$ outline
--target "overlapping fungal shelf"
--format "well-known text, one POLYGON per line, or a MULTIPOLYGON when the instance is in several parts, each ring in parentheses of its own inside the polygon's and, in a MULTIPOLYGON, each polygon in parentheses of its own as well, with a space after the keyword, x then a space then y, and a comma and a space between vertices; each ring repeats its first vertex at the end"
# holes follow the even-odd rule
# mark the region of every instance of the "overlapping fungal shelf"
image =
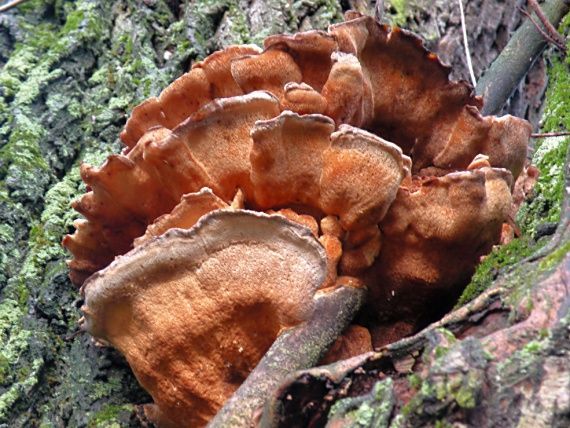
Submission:
POLYGON ((376 345, 412 332, 433 313, 432 309, 453 299, 470 278, 479 259, 499 241, 502 226, 510 212, 513 184, 523 168, 531 125, 513 116, 485 117, 480 114, 481 101, 466 82, 449 82, 449 71, 435 55, 425 50, 417 37, 405 31, 380 25, 369 17, 349 12, 344 23, 331 26, 328 32, 313 31, 268 37, 263 50, 253 46, 235 46, 212 54, 166 88, 159 97, 149 99, 134 109, 120 137, 127 147, 121 154, 110 156, 102 167, 82 166, 81 175, 90 190, 73 205, 86 219, 77 221, 75 233, 62 241, 74 256, 69 263, 71 280, 84 288, 86 330, 123 351, 142 385, 151 393, 164 420, 180 425, 194 414, 196 424, 206 423, 268 348, 281 329, 291 325, 279 298, 269 301, 268 295, 288 294, 288 283, 279 275, 293 275, 282 257, 298 257, 304 273, 318 271, 295 305, 339 284, 339 278, 367 288, 370 297, 363 317, 376 345), (237 371, 229 370, 225 379, 215 379, 215 368, 205 377, 216 397, 191 382, 211 361, 224 360, 217 350, 231 345, 197 344, 204 335, 183 331, 182 321, 193 314, 192 294, 208 296, 216 310, 231 314, 253 302, 272 327, 270 334, 254 346, 247 341, 264 333, 255 331, 256 322, 246 321, 254 330, 244 339, 254 351, 237 371), (233 307, 220 303, 230 293, 232 282, 270 288, 246 304, 243 297, 231 297, 233 307), (237 278, 229 260, 212 262, 209 257, 220 250, 243 254, 237 278), (279 256, 280 241, 295 234, 300 249, 279 256), (176 327, 179 346, 167 343, 165 330, 176 327), (207 248, 208 232, 228 242, 207 248), (301 263, 303 247, 316 256, 301 263), (169 370, 177 373, 176 380, 163 378, 169 370), (195 358, 193 344, 206 349, 195 358), (268 232, 261 239, 255 224, 268 232), (233 231, 234 235, 224 232, 224 221, 233 231), (180 314, 172 302, 183 302, 180 314), (202 366, 189 363, 203 357, 202 366), (149 346, 157 337, 162 346, 149 346), (214 269, 221 262, 231 267, 214 269))

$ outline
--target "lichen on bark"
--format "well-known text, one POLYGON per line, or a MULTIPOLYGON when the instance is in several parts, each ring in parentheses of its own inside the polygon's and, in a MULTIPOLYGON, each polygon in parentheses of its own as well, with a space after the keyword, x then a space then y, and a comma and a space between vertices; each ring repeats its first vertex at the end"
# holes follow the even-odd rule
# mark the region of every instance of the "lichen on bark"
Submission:
POLYGON ((156 58, 152 42, 170 36, 174 45, 176 33, 170 27, 177 19, 163 2, 142 9, 134 2, 95 2, 29 1, 14 14, 20 33, 0 74, 3 90, 0 95, 0 132, 4 142, 0 148, 0 208, 2 221, 0 239, 0 320, 0 422, 15 426, 70 424, 74 426, 85 425, 94 411, 107 405, 147 399, 123 364, 116 368, 104 369, 116 356, 109 352, 98 355, 85 337, 69 338, 77 327, 77 292, 69 284, 64 260, 66 256, 60 245, 61 236, 68 231, 76 215, 69 208, 70 201, 85 190, 79 180, 77 157, 99 164, 106 154, 118 148, 117 136, 125 117, 125 110, 152 93, 156 93, 182 69, 182 60, 178 54, 166 66, 156 58), (164 32, 153 41, 153 24, 164 32), (166 21, 156 12, 162 7, 166 12, 166 21), (137 24, 147 32, 134 30, 137 24))

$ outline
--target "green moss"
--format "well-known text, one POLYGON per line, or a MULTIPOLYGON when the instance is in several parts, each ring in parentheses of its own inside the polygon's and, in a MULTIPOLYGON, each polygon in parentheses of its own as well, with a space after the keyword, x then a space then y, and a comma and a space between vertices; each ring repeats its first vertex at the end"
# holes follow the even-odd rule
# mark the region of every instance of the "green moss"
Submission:
POLYGON ((238 44, 252 42, 246 14, 242 7, 241 8, 237 2, 230 2, 227 14, 227 20, 228 26, 226 32, 231 35, 232 42, 238 44))
POLYGON ((121 383, 122 379, 120 375, 116 374, 111 376, 104 382, 95 382, 93 385, 92 391, 90 394, 90 398, 94 401, 98 400, 102 398, 111 396, 121 390, 121 383))
MULTIPOLYGON (((570 138, 553 137, 535 141, 532 163, 541 171, 534 189, 533 196, 521 206, 516 219, 523 236, 506 245, 493 250, 478 267, 471 281, 458 301, 457 306, 461 306, 477 296, 488 288, 501 270, 514 265, 537 251, 547 242, 549 238, 539 239, 540 231, 559 222, 561 213, 561 205, 565 189, 564 171, 566 158, 570 148, 570 138)), ((553 56, 548 72, 549 82, 542 121, 541 132, 551 132, 570 129, 570 59, 553 56)), ((570 245, 566 243, 542 260, 534 271, 527 273, 536 276, 540 272, 554 267, 570 250, 570 245)), ((509 282, 517 289, 511 294, 511 300, 520 301, 526 293, 521 284, 529 284, 528 278, 514 278, 516 272, 509 282)), ((570 27, 570 15, 566 15, 560 30, 570 27)))
POLYGON ((0 123, 4 123, 2 131, 8 142, 0 150, 0 177, 7 185, 12 199, 35 204, 42 199, 43 194, 53 178, 50 172, 51 166, 42 149, 42 144, 48 133, 32 110, 32 103, 36 101, 43 90, 52 82, 65 74, 63 70, 54 66, 81 43, 97 40, 101 37, 99 12, 91 2, 81 2, 74 13, 70 14, 70 21, 59 31, 51 24, 35 24, 22 19, 21 24, 27 37, 21 42, 16 44, 14 51, 0 73, 0 81, 6 85, 8 90, 2 95, 2 102, 10 104, 10 112, 6 111, 0 117, 0 123))
MULTIPOLYGON (((534 236, 541 225, 548 223, 559 223, 561 211, 561 203, 565 189, 564 167, 566 159, 570 149, 570 138, 545 138, 536 142, 535 150, 532 161, 539 168, 540 176, 535 188, 535 197, 529 202, 522 206, 517 219, 524 233, 528 236, 534 236)), ((541 132, 553 132, 570 129, 570 58, 554 56, 548 72, 549 82, 546 97, 545 108, 542 120, 541 132)), ((539 269, 550 269, 570 249, 567 245, 557 250, 541 263, 539 269)), ((561 33, 567 31, 570 26, 570 14, 564 18, 560 28, 561 33)))
POLYGON ((471 409, 475 407, 477 403, 477 396, 481 387, 481 381, 478 377, 478 373, 453 373, 451 374, 440 374, 423 381, 422 386, 419 391, 401 411, 404 416, 409 417, 413 414, 420 415, 423 413, 423 409, 424 403, 436 401, 441 403, 444 407, 454 403, 463 408, 467 409, 471 409))
POLYGON ((474 394, 474 390, 469 386, 461 386, 455 394, 454 398, 459 406, 463 408, 469 409, 473 409, 476 405, 476 399, 474 394))
POLYGON ((198 0, 190 3, 186 11, 186 19, 191 42, 188 46, 191 55, 201 59, 213 51, 237 43, 252 43, 261 46, 264 39, 271 34, 293 32, 299 29, 326 29, 331 23, 342 21, 342 10, 339 2, 334 0, 298 0, 291 2, 286 2, 282 0, 270 0, 263 2, 263 8, 268 10, 277 17, 262 28, 253 28, 246 14, 238 0, 198 0))
MULTIPOLYGON (((32 331, 23 327, 25 321, 27 301, 32 289, 36 296, 45 285, 45 281, 66 273, 65 265, 61 262, 54 263, 51 269, 46 269, 47 264, 61 260, 66 255, 60 244, 61 236, 66 232, 77 215, 69 209, 69 203, 81 192, 79 168, 75 167, 64 179, 51 188, 46 195, 47 204, 39 220, 31 229, 28 245, 29 251, 18 275, 12 278, 4 292, 4 297, 12 297, 0 305, 0 325, 0 332, 3 324, 8 332, 4 340, 0 340, 0 361, 4 361, 3 366, 9 365, 11 377, 2 376, 3 371, 0 367, 0 380, 12 385, 5 395, 0 396, 0 403, 4 400, 8 403, 14 402, 20 393, 25 395, 29 385, 35 385, 39 370, 43 367, 43 359, 37 357, 28 363, 21 357, 37 353, 30 346, 30 340, 33 338, 44 347, 53 342, 43 330, 37 328, 32 331), (14 368, 18 370, 15 375, 14 368)), ((85 387, 87 392, 91 387, 96 391, 99 386, 98 393, 93 392, 97 399, 108 395, 118 388, 119 381, 109 382, 90 382, 90 388, 85 387)), ((50 298, 49 304, 56 307, 55 313, 62 313, 62 308, 50 298)), ((75 329, 75 310, 71 308, 71 327, 75 329)), ((99 154, 85 157, 97 161, 103 157, 99 154)), ((0 422, 8 417, 8 413, 0 414, 0 422)), ((43 303, 37 305, 46 311, 46 307, 43 303)), ((74 291, 69 289, 73 299, 74 291)))
POLYGON ((564 165, 570 142, 570 138, 549 138, 538 144, 533 158, 533 162, 541 172, 534 190, 535 196, 521 207, 517 219, 524 234, 528 236, 535 236, 540 226, 549 223, 556 223, 560 220, 561 202, 563 196, 565 183, 564 172, 564 165))
POLYGON ((120 421, 121 416, 125 417, 131 414, 134 409, 132 405, 106 405, 99 411, 93 415, 88 422, 87 427, 90 428, 118 428, 124 425, 120 421))
POLYGON ((41 200, 44 189, 51 178, 49 167, 41 152, 39 142, 45 135, 45 131, 42 126, 31 120, 28 116, 21 114, 15 114, 12 125, 14 129, 10 136, 6 145, 0 149, 0 177, 3 177, 8 188, 12 199, 25 202, 34 202, 41 200))
POLYGON ((231 44, 242 43, 249 43, 251 39, 245 15, 237 0, 225 0, 221 1, 211 0, 198 0, 190 4, 186 11, 186 20, 189 25, 190 36, 193 42, 190 47, 191 55, 199 58, 203 58, 213 51, 227 46, 231 44), (224 28, 218 26, 221 20, 224 20, 224 28), (223 34, 216 35, 220 30, 223 34), (216 40, 215 45, 212 40, 216 40))
MULTIPOLYGON (((125 117, 123 113, 148 95, 154 95, 182 70, 183 55, 175 55, 166 65, 156 59, 153 43, 158 43, 161 37, 152 33, 161 31, 155 20, 167 26, 171 21, 163 14, 159 17, 146 6, 127 0, 115 7, 113 2, 30 0, 16 14, 22 35, 0 73, 0 84, 4 87, 0 97, 0 242, 0 424, 12 426, 36 426, 29 420, 39 413, 42 426, 54 426, 64 419, 72 426, 85 426, 86 411, 95 402, 122 405, 130 391, 136 396, 142 394, 127 369, 101 369, 98 365, 107 364, 102 357, 88 358, 85 343, 76 341, 70 343, 61 339, 77 328, 76 290, 69 284, 64 260, 67 256, 60 244, 62 235, 70 231, 72 221, 78 216, 69 207, 70 201, 86 190, 80 182, 76 158, 82 150, 81 158, 99 165, 108 153, 119 148, 115 142, 125 117), (33 409, 20 407, 25 402, 32 403, 33 409), (102 370, 107 378, 97 379, 102 370), (51 19, 41 19, 45 12, 51 19), (92 79, 84 79, 92 73, 92 79)), ((171 47, 179 46, 176 37, 183 37, 182 26, 176 31, 165 31, 171 47)), ((168 6, 161 0, 155 3, 157 9, 168 10, 168 6)))
POLYGON ((340 2, 333 0, 315 0, 311 1, 303 0, 301 1, 295 1, 291 9, 295 27, 305 30, 312 29, 319 29, 326 30, 331 23, 343 21, 342 11, 340 6, 340 2), (306 15, 310 13, 310 25, 297 19, 296 17, 306 15))
POLYGON ((523 238, 513 240, 508 244, 494 248, 492 252, 488 255, 478 267, 470 282, 462 294, 455 307, 459 307, 472 300, 486 290, 492 283, 499 273, 500 269, 513 265, 524 258, 530 255, 535 251, 535 247, 528 237, 521 237, 523 238))
POLYGON ((541 370, 536 363, 547 349, 549 342, 549 338, 529 341, 522 349, 516 351, 508 358, 502 361, 498 364, 496 369, 497 375, 496 383, 500 386, 507 385, 511 385, 524 379, 541 370))
MULTIPOLYGON (((545 108, 542 129, 546 132, 550 132, 560 130, 566 130, 570 129, 570 74, 568 70, 570 66, 570 59, 567 55, 562 57, 557 56, 553 56, 548 74, 549 80, 549 85, 547 91, 545 108)), ((570 14, 567 14, 563 19, 559 29, 562 34, 567 33, 570 29, 570 14)), ((570 47, 570 40, 566 45, 570 47)))
POLYGON ((409 0, 394 0, 390 2, 390 6, 394 8, 396 12, 396 14, 392 16, 392 24, 399 26, 404 26, 408 18, 409 12, 409 0))
POLYGON ((451 345, 457 342, 457 340, 453 332, 448 329, 441 327, 440 327, 436 329, 437 332, 442 335, 445 340, 446 344, 451 345))
POLYGON ((21 12, 28 13, 32 13, 45 6, 45 0, 29 0, 19 5, 18 6, 18 7, 21 12))
POLYGON ((408 376, 408 381, 410 385, 410 387, 417 390, 421 387, 422 383, 422 379, 418 374, 414 373, 408 376))
POLYGON ((449 348, 442 346, 436 346, 434 350, 434 351, 435 358, 440 358, 446 355, 449 349, 449 348))
POLYGON ((21 320, 23 314, 17 300, 7 299, 0 303, 0 385, 4 385, 14 380, 14 373, 13 369, 16 365, 17 360, 20 354, 26 350, 28 341, 32 334, 32 332, 23 327, 21 320))
POLYGON ((465 377, 460 375, 451 376, 447 383, 447 394, 453 398, 460 407, 468 409, 474 408, 476 404, 476 395, 480 386, 480 383, 475 376, 469 374, 465 377))
POLYGON ((437 329, 435 333, 428 336, 429 345, 424 351, 423 359, 426 369, 407 378, 415 390, 415 394, 411 398, 399 411, 399 426, 427 426, 429 421, 433 421, 443 417, 455 408, 472 409, 477 406, 484 380, 483 372, 489 363, 489 359, 480 342, 474 338, 459 340, 449 331, 444 329, 437 329))
POLYGON ((25 396, 31 392, 38 382, 39 374, 44 362, 42 359, 36 359, 32 361, 28 375, 25 379, 11 385, 0 397, 0 422, 6 420, 10 416, 12 407, 14 404, 20 397, 25 396))
POLYGON ((8 411, 18 398, 26 394, 38 381, 38 374, 44 363, 43 358, 35 358, 27 362, 24 356, 33 354, 30 345, 32 339, 47 346, 50 340, 43 329, 30 329, 25 327, 28 300, 32 289, 36 294, 41 283, 46 264, 52 260, 63 257, 64 253, 60 245, 61 235, 68 228, 74 214, 69 211, 69 201, 77 195, 79 176, 77 168, 62 181, 54 186, 46 195, 48 202, 39 222, 34 224, 30 232, 28 254, 18 275, 11 278, 3 292, 4 299, 0 305, 0 384, 9 384, 9 388, 0 396, 0 423, 10 416, 8 411))
POLYGON ((331 407, 328 417, 329 421, 337 419, 343 421, 344 425, 350 424, 353 427, 387 426, 388 421, 392 411, 393 401, 393 380, 389 378, 385 380, 377 382, 370 393, 364 396, 339 400, 331 407))
POLYGON ((424 364, 429 365, 435 361, 440 360, 447 354, 449 350, 457 341, 456 337, 454 335, 450 330, 440 327, 438 328, 431 334, 430 345, 422 354, 422 360, 424 364))
POLYGON ((570 242, 566 242, 547 256, 542 259, 538 267, 542 270, 547 270, 553 267, 558 265, 570 250, 570 242))

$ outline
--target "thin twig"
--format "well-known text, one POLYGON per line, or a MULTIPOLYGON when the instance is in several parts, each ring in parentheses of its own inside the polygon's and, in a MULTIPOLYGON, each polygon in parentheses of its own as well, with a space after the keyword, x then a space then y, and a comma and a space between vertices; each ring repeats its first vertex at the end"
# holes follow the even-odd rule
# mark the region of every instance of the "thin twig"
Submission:
POLYGON ((557 40, 553 39, 548 33, 543 30, 539 24, 532 16, 529 12, 519 7, 517 7, 518 10, 529 19, 529 20, 539 32, 545 40, 554 45, 559 49, 565 52, 566 48, 564 44, 560 44, 557 40))
POLYGON ((74 332, 64 337, 65 342, 66 341, 70 341, 74 339, 78 336, 87 332, 84 330, 79 329, 74 332))
POLYGON ((3 12, 7 11, 12 8, 26 1, 27 0, 14 0, 4 5, 0 6, 0 13, 3 12))
POLYGON ((558 132, 538 133, 532 133, 531 136, 533 138, 542 138, 555 137, 566 136, 570 136, 570 131, 562 131, 558 132))
POLYGON ((463 37, 464 47, 467 63, 468 68, 473 87, 477 87, 477 83, 473 69, 469 47, 468 43, 466 27, 464 12, 462 2, 462 0, 458 0, 460 10, 461 22, 463 37))
POLYGON ((384 8, 384 0, 378 0, 376 1, 375 10, 375 18, 378 23, 380 23, 382 20, 384 8))
POLYGON ((551 23, 544 13, 542 9, 536 0, 527 0, 528 7, 534 12, 542 24, 552 40, 554 40, 556 45, 560 47, 564 51, 566 51, 565 40, 551 23))

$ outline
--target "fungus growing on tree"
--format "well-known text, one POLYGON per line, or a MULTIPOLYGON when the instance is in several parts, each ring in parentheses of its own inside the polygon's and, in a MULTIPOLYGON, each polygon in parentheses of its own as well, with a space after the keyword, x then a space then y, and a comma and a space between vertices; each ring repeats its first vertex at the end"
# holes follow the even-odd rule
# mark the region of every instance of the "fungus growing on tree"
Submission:
MULTIPOLYGON (((99 168, 83 165, 80 172, 90 191, 73 206, 87 218, 76 222, 76 233, 65 237, 64 244, 75 256, 69 263, 73 283, 84 284, 86 329, 124 352, 143 386, 152 394, 163 421, 206 423, 248 374, 282 330, 308 319, 316 291, 366 284, 369 299, 359 319, 371 333, 351 328, 337 346, 343 356, 368 347, 370 335, 376 346, 410 333, 447 309, 466 284, 481 256, 499 242, 502 226, 512 212, 511 195, 514 181, 523 169, 531 126, 525 121, 511 116, 485 117, 479 112, 481 101, 466 82, 449 82, 449 70, 409 32, 380 25, 371 18, 348 12, 346 22, 331 26, 328 32, 313 31, 268 37, 263 50, 250 46, 234 46, 212 54, 166 88, 159 97, 149 99, 134 109, 120 137, 128 147, 99 168), (201 342, 208 335, 214 342, 201 342)), ((336 337, 327 337, 319 346, 315 363, 336 337)), ((317 317, 306 328, 327 328, 317 317)), ((223 419, 230 412, 226 406, 218 417, 223 419)), ((239 397, 250 397, 240 387, 239 397)))
POLYGON ((372 330, 373 342, 376 347, 389 343, 402 334, 410 334, 434 319, 443 315, 459 296, 463 289, 456 284, 467 284, 481 256, 489 252, 500 236, 502 225, 510 213, 511 201, 512 176, 507 170, 487 167, 483 164, 474 169, 450 173, 441 177, 415 178, 410 186, 401 186, 398 196, 380 225, 382 232, 382 249, 372 268, 366 274, 370 292, 369 304, 373 310, 367 311, 370 316, 375 317, 372 330), (388 287, 378 287, 373 284, 388 284, 388 287), (429 307, 426 302, 433 302, 429 307))
POLYGON ((283 329, 290 328, 308 319, 313 311, 313 297, 326 278, 327 262, 325 251, 308 229, 277 215, 269 216, 244 210, 230 211, 218 210, 203 217, 197 225, 189 230, 175 229, 138 247, 127 255, 119 257, 107 268, 90 277, 83 287, 85 304, 82 310, 85 315, 84 328, 94 336, 111 344, 125 355, 139 381, 153 397, 163 423, 169 420, 178 425, 199 426, 207 423, 252 370, 283 329))

